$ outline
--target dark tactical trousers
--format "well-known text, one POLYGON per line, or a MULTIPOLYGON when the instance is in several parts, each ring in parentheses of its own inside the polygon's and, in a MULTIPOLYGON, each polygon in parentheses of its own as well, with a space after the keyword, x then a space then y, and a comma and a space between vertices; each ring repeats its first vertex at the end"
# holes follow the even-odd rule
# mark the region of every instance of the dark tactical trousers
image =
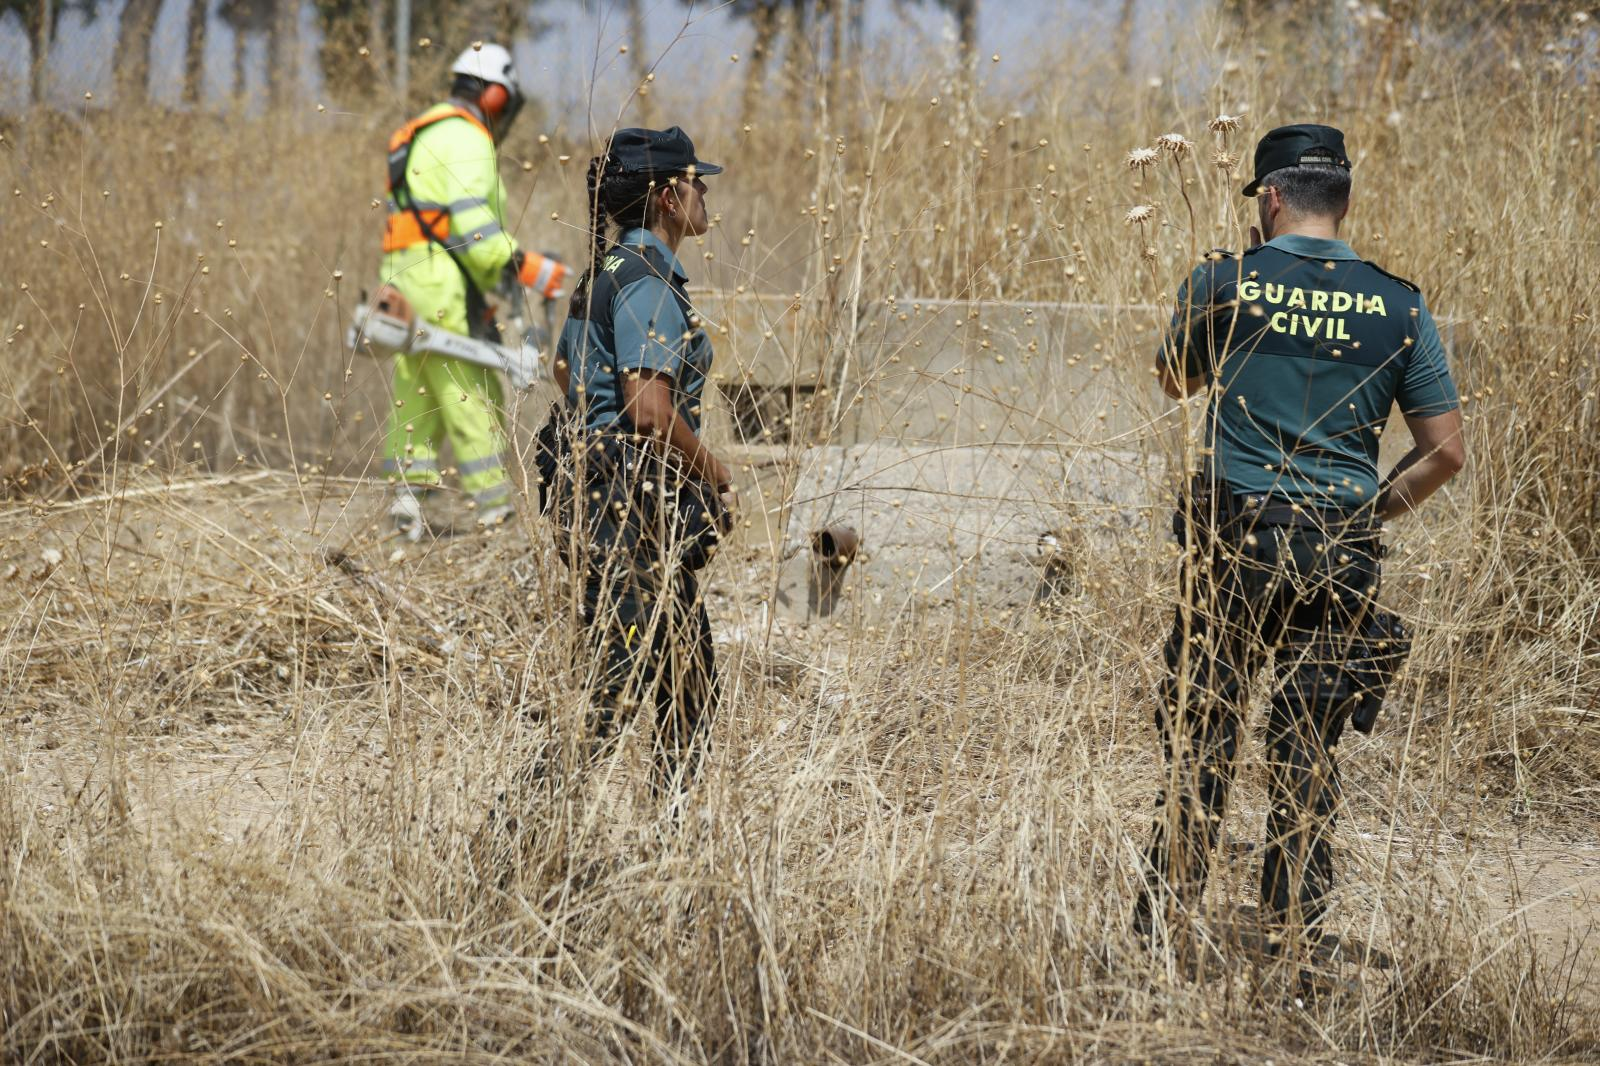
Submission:
POLYGON ((591 572, 584 586, 584 619, 589 635, 588 648, 596 668, 591 691, 595 710, 594 729, 597 740, 608 742, 619 728, 618 716, 649 707, 656 717, 653 744, 659 789, 685 783, 694 776, 715 700, 716 676, 710 625, 694 575, 684 571, 665 589, 631 581, 624 575, 591 572))
POLYGON ((1340 795, 1334 749, 1352 707, 1351 644, 1378 589, 1378 535, 1369 529, 1354 533, 1299 526, 1268 526, 1237 519, 1193 534, 1195 553, 1186 558, 1179 606, 1164 654, 1168 670, 1156 716, 1168 767, 1147 858, 1146 885, 1135 912, 1135 926, 1148 932, 1155 911, 1174 921, 1200 901, 1234 773, 1241 725, 1252 680, 1268 662, 1274 666, 1270 715, 1266 728, 1269 804, 1259 896, 1270 949, 1301 930, 1314 939, 1333 881, 1330 841, 1340 795))
POLYGON ((654 715, 653 747, 657 790, 680 788, 695 774, 716 701, 717 681, 710 624, 694 572, 667 563, 668 553, 635 502, 637 496, 621 477, 591 481, 584 503, 586 554, 583 593, 583 620, 587 634, 595 738, 603 744, 610 741, 624 722, 618 720, 648 708, 654 715))

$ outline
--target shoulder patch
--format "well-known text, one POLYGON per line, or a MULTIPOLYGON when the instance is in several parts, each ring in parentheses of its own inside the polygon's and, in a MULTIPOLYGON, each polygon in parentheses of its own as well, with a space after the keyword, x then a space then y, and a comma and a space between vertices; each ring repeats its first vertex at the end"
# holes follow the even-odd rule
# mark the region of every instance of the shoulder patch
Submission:
POLYGON ((1371 262, 1363 260, 1368 266, 1413 292, 1420 294, 1421 290, 1419 286, 1407 279, 1394 274, 1371 262))

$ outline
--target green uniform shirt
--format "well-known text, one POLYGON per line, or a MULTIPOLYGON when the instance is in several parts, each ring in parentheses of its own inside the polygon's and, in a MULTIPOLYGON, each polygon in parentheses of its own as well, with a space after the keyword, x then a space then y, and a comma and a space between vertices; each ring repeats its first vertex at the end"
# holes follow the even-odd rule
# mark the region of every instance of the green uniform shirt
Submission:
POLYGON ((1214 388, 1205 426, 1206 479, 1231 494, 1270 496, 1311 506, 1350 510, 1370 504, 1378 497, 1378 439, 1395 403, 1408 416, 1431 416, 1451 411, 1460 405, 1439 333, 1417 288, 1360 259, 1344 241, 1286 234, 1234 258, 1223 253, 1197 267, 1178 293, 1177 307, 1157 362, 1164 367, 1181 367, 1180 377, 1203 376, 1214 388))
MULTIPOLYGON (((670 379, 677 414, 697 435, 700 431, 704 390, 714 353, 706 331, 686 316, 681 295, 686 278, 681 262, 655 234, 639 227, 621 235, 619 247, 652 251, 671 280, 642 270, 618 290, 609 308, 593 307, 589 319, 569 317, 559 338, 556 356, 571 368, 568 402, 587 411, 587 429, 609 429, 622 418, 621 374, 650 369, 670 379)), ((615 268, 610 254, 602 260, 601 270, 615 268)))

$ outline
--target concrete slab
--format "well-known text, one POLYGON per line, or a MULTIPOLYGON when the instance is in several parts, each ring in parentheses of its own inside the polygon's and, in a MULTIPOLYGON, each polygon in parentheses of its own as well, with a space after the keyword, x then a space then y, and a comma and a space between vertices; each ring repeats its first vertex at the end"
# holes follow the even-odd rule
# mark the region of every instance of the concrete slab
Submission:
POLYGON ((785 297, 744 294, 700 299, 716 340, 718 396, 712 421, 745 440, 853 443, 879 439, 928 444, 1028 443, 1048 439, 1107 442, 1137 432, 1163 403, 1150 372, 1161 316, 1156 309, 1139 305, 1065 304, 1041 305, 891 298, 856 308, 827 308, 785 297))
POLYGON ((1138 452, 1016 445, 922 447, 878 442, 809 450, 801 460, 779 550, 784 563, 776 575, 772 598, 781 614, 802 619, 882 616, 912 606, 935 606, 958 601, 1016 607, 1072 585, 1076 554, 1143 532, 1149 512, 1141 508, 1161 482, 1160 461, 1138 452), (815 549, 817 532, 853 530, 861 544, 853 557, 827 563, 815 549))

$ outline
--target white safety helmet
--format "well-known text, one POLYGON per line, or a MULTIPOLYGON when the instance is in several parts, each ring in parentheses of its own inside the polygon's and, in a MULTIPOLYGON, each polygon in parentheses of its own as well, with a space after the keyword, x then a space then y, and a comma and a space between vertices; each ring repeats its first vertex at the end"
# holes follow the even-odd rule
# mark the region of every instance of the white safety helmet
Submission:
POLYGON ((482 89, 475 100, 498 140, 502 136, 522 107, 524 99, 511 54, 503 45, 487 42, 476 42, 461 52, 450 68, 459 91, 464 79, 476 79, 482 89))

